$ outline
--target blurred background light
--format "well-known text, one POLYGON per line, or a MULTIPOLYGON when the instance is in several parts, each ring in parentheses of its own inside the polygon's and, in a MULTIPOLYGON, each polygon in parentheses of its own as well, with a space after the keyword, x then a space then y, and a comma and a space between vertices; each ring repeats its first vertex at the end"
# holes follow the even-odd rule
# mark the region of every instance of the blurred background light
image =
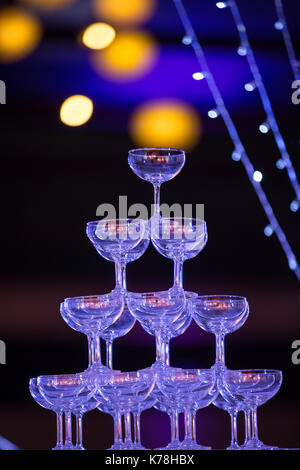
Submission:
POLYGON ((96 16, 103 20, 103 19, 123 26, 136 25, 142 24, 152 17, 157 5, 157 0, 93 0, 93 9, 96 16))
POLYGON ((187 35, 185 35, 182 39, 182 43, 185 45, 190 45, 192 42, 192 37, 187 35))
POLYGON ((270 237, 273 233, 274 232, 272 227, 270 226, 272 225, 267 225, 264 229, 264 234, 268 237, 270 237))
POLYGON ((293 212, 297 212, 299 208, 300 205, 298 201, 297 200, 293 200, 290 204, 290 210, 293 212))
POLYGON ((129 126, 129 131, 133 141, 139 146, 156 146, 181 148, 187 150, 189 150, 197 145, 202 133, 202 127, 200 117, 195 109, 185 102, 174 100, 157 100, 144 103, 135 110, 132 115, 129 126))
POLYGON ((121 31, 116 35, 115 39, 110 46, 100 51, 93 51, 90 57, 92 65, 96 71, 98 73, 105 78, 110 80, 119 82, 135 80, 141 77, 150 71, 156 61, 158 54, 158 47, 156 42, 152 36, 146 32, 136 31, 121 31))
POLYGON ((276 167, 281 170, 285 168, 285 164, 283 160, 282 159, 278 159, 276 162, 276 167))
POLYGON ((244 85, 245 90, 251 92, 249 91, 253 91, 256 87, 255 81, 251 81, 253 82, 249 82, 244 85))
POLYGON ((235 150, 236 151, 233 151, 231 156, 232 158, 232 160, 236 161, 236 162, 241 160, 241 156, 239 152, 235 150))
POLYGON ((42 26, 38 19, 32 14, 19 8, 13 7, 7 7, 0 10, 0 62, 15 62, 28 56, 38 45, 42 36, 42 26))
POLYGON ((103 49, 111 44, 114 39, 115 39, 116 33, 113 27, 108 24, 104 23, 94 23, 87 27, 83 33, 82 37, 82 41, 84 45, 92 49, 98 50, 103 49))
POLYGON ((263 174, 259 171, 254 171, 253 174, 253 180, 257 182, 261 182, 263 178, 263 174))
POLYGON ((60 118, 63 123, 69 126, 76 127, 85 124, 90 118, 93 112, 93 103, 90 98, 83 95, 74 95, 67 98, 63 103, 60 110, 60 118))
POLYGON ((66 8, 70 6, 76 0, 18 0, 21 2, 30 6, 34 7, 38 9, 46 12, 50 12, 66 8))
POLYGON ((278 30, 282 30, 284 28, 284 24, 280 21, 276 21, 274 25, 275 29, 278 30))
POLYGON ((212 119, 214 119, 218 117, 219 115, 219 111, 215 108, 208 111, 208 116, 212 119))
POLYGON ((262 123, 259 127, 260 132, 264 134, 268 133, 268 132, 270 129, 270 127, 268 123, 267 122, 263 122, 265 123, 262 123))
POLYGON ((240 45, 237 50, 237 53, 241 56, 245 56, 247 53, 247 48, 244 46, 240 45))
POLYGON ((200 80, 204 79, 204 74, 201 72, 196 72, 194 73, 193 73, 192 77, 194 77, 192 78, 196 80, 200 80))

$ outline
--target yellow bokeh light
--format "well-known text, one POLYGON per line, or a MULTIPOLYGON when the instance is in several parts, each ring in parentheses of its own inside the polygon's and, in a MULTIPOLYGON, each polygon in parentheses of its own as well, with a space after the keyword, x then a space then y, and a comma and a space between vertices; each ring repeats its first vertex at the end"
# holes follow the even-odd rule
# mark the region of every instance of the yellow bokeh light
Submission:
POLYGON ((116 35, 114 28, 108 24, 104 23, 94 23, 86 28, 84 32, 82 37, 82 41, 84 45, 92 49, 103 49, 110 45, 114 39, 116 35))
POLYGON ((75 1, 73 0, 18 0, 23 2, 24 3, 46 12, 50 12, 65 8, 66 8, 71 5, 75 1))
POLYGON ((32 53, 39 43, 42 35, 42 27, 38 19, 30 13, 15 7, 8 7, 0 10, 0 62, 14 62, 22 59, 32 53))
POLYGON ((83 95, 73 95, 66 99, 63 103, 60 110, 60 118, 63 123, 69 126, 74 127, 82 125, 86 123, 90 118, 93 112, 93 103, 90 98, 83 95))
POLYGON ((141 24, 148 20, 153 14, 157 5, 157 0, 93 0, 93 9, 96 16, 107 21, 125 26, 141 24))
POLYGON ((158 50, 157 43, 150 34, 138 31, 122 31, 117 34, 115 39, 111 45, 102 51, 96 51, 91 54, 91 61, 92 65, 97 72, 104 77, 114 81, 128 81, 138 79, 149 71, 154 64, 158 54, 158 50))
POLYGON ((192 149, 196 145, 200 138, 202 133, 202 127, 200 118, 196 110, 190 105, 184 102, 175 100, 157 100, 142 104, 132 114, 129 125, 129 131, 132 139, 137 146, 144 147, 167 147, 182 148, 188 150, 192 149))

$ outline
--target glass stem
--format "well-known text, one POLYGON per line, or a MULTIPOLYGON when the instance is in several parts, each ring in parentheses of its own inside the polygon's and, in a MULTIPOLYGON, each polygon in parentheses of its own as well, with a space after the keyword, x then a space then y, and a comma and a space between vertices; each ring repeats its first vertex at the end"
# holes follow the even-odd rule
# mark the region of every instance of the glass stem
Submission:
POLYGON ((158 217, 160 213, 160 184, 155 184, 153 185, 154 189, 154 217, 158 217))
POLYGON ((258 440, 258 433, 257 416, 257 408, 255 407, 256 408, 252 408, 251 413, 252 430, 252 434, 251 438, 255 440, 258 440))
POLYGON ((114 416, 114 444, 121 443, 122 441, 122 426, 121 413, 118 411, 117 411, 114 416))
POLYGON ((89 366, 91 366, 93 364, 94 360, 94 344, 93 337, 89 335, 87 336, 88 342, 88 356, 89 366))
POLYGON ((93 339, 94 347, 94 362, 101 364, 102 364, 101 359, 101 345, 100 338, 98 335, 94 335, 93 339))
POLYGON ((250 440, 251 436, 251 421, 250 410, 246 410, 244 411, 245 421, 245 437, 244 446, 250 440))
POLYGON ((177 259, 175 259, 174 262, 174 282, 173 287, 176 288, 183 289, 183 262, 177 259))
POLYGON ((59 410, 56 414, 57 428, 57 442, 56 446, 59 447, 63 445, 63 413, 60 411, 59 410))
POLYGON ((192 440, 192 419, 191 410, 188 408, 186 408, 184 414, 185 433, 185 434, 184 440, 192 440))
POLYGON ((113 340, 109 339, 107 340, 106 341, 106 366, 110 368, 111 369, 113 369, 113 358, 112 353, 113 349, 112 348, 113 344, 113 340))
POLYGON ((130 444, 132 443, 132 439, 131 424, 131 416, 130 411, 126 411, 124 415, 125 423, 125 443, 130 444))
POLYGON ((235 411, 231 413, 230 412, 231 426, 231 445, 238 445, 237 430, 237 412, 235 411))
POLYGON ((163 340, 163 346, 162 344, 163 354, 163 360, 169 367, 170 363, 169 345, 170 340, 166 339, 167 340, 163 340))
POLYGON ((141 444, 140 427, 140 412, 136 412, 133 414, 134 418, 134 442, 139 445, 141 444))
POLYGON ((192 433, 192 439, 195 444, 196 442, 196 412, 198 411, 193 409, 191 413, 191 419, 192 419, 191 423, 192 433))
POLYGON ((177 409, 173 411, 171 418, 171 443, 178 442, 179 440, 179 435, 178 416, 178 411, 177 409))
POLYGON ((117 258, 115 261, 115 280, 116 284, 115 288, 118 289, 122 289, 126 290, 127 289, 126 282, 126 263, 120 262, 117 258))
POLYGON ((82 440, 82 415, 80 414, 76 416, 76 447, 81 448, 82 448, 83 445, 82 440))
POLYGON ((164 342, 162 336, 160 332, 157 332, 156 335, 156 361, 164 361, 164 342))
POLYGON ((68 411, 66 412, 65 413, 65 445, 67 445, 71 446, 72 444, 72 418, 71 413, 72 412, 68 411))
POLYGON ((218 363, 222 363, 225 367, 225 347, 224 343, 225 335, 223 334, 217 334, 216 337, 216 362, 218 363))

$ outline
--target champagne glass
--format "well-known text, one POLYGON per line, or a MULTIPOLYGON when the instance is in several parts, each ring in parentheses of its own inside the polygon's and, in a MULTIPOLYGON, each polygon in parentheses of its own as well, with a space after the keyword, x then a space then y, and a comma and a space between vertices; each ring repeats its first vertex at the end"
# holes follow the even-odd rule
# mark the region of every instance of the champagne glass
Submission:
POLYGON ((128 308, 126 303, 123 311, 120 317, 113 323, 108 327, 104 329, 101 333, 101 339, 105 340, 106 346, 106 366, 113 370, 113 341, 117 338, 124 336, 132 329, 135 323, 135 319, 130 312, 128 308))
POLYGON ((102 364, 101 359, 100 336, 102 332, 120 317, 124 309, 124 296, 116 292, 112 292, 105 295, 98 295, 74 297, 65 299, 61 306, 61 313, 66 322, 74 329, 87 335, 88 338, 90 363, 89 368, 106 369, 102 364))
POLYGON ((198 326, 208 332, 213 333, 216 337, 216 361, 214 366, 216 369, 221 371, 225 369, 225 352, 224 341, 226 334, 234 332, 244 324, 249 314, 249 308, 248 303, 245 297, 229 295, 209 295, 207 296, 199 296, 196 298, 191 298, 189 302, 189 306, 191 310, 191 314, 198 326))
POLYGON ((150 242, 149 225, 148 221, 136 218, 128 218, 126 219, 103 219, 98 221, 88 222, 87 227, 87 233, 88 237, 93 244, 98 253, 104 258, 115 263, 115 267, 116 285, 114 291, 126 291, 126 265, 130 262, 134 261, 144 254, 150 242))
POLYGON ((44 408, 50 410, 54 411, 56 413, 57 435, 57 442, 55 446, 52 450, 64 450, 63 433, 63 412, 60 406, 53 405, 46 400, 40 392, 37 383, 38 378, 31 378, 29 381, 29 388, 31 395, 38 404, 44 408))
POLYGON ((255 450, 269 450, 276 449, 276 446, 265 445, 258 437, 257 408, 265 403, 273 397, 280 389, 282 382, 282 372, 278 370, 260 369, 256 369, 252 370, 226 370, 224 373, 224 386, 232 396, 244 402, 251 409, 252 427, 252 434, 251 439, 247 440, 242 449, 255 450))
POLYGON ((155 367, 161 367, 168 364, 168 345, 171 338, 183 333, 190 323, 190 315, 186 305, 186 300, 184 291, 173 293, 170 291, 161 291, 159 292, 133 293, 128 293, 127 300, 128 307, 133 316, 138 320, 143 328, 149 333, 155 336, 156 340, 156 358, 155 367))
MULTIPOLYGON (((151 240, 153 245, 159 253, 165 257, 173 260, 174 264, 174 278, 172 290, 183 290, 183 262, 196 256, 203 250, 207 242, 207 229, 205 221, 201 219, 187 218, 181 218, 175 217, 173 218, 168 218, 152 219, 151 224, 151 240)), ((195 294, 188 296, 193 298, 195 294)))
POLYGON ((185 163, 185 153, 183 150, 168 148, 140 148, 140 149, 131 149, 128 154, 128 163, 133 172, 140 178, 153 184, 154 192, 154 215, 155 217, 159 216, 160 210, 160 190, 161 184, 174 178, 182 169, 185 163))
POLYGON ((65 414, 66 424, 64 450, 74 450, 75 448, 72 441, 72 413, 73 409, 86 403, 92 398, 95 393, 95 387, 88 386, 86 379, 83 375, 75 374, 65 374, 61 375, 53 375, 39 376, 37 379, 37 385, 39 392, 46 401, 52 406, 58 409, 65 414))

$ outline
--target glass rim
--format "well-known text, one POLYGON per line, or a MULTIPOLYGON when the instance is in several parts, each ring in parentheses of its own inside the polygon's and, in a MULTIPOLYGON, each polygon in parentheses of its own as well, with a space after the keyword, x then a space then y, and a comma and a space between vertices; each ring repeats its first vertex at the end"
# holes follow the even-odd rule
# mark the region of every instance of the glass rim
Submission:
POLYGON ((185 293, 182 289, 182 292, 175 292, 173 293, 168 290, 164 291, 159 291, 139 292, 127 292, 127 297, 141 296, 145 297, 149 296, 150 297, 155 297, 153 296, 160 297, 171 297, 185 294, 185 293))
POLYGON ((212 300, 218 298, 237 300, 239 300, 246 301, 248 304, 247 298, 243 296, 234 295, 226 294, 212 294, 208 295, 200 295, 194 298, 189 299, 192 301, 203 300, 207 299, 208 300, 212 300))
POLYGON ((235 369, 231 370, 227 370, 226 369, 225 374, 233 373, 240 374, 252 373, 257 374, 282 374, 282 372, 281 370, 271 369, 235 369))
MULTIPOLYGON (((67 301, 81 301, 86 299, 86 300, 106 298, 108 297, 109 299, 110 294, 114 294, 112 292, 111 293, 103 294, 95 294, 78 296, 72 297, 68 297, 64 299, 61 303, 61 305, 65 303, 67 301)), ((112 297, 119 299, 119 296, 116 295, 112 297)))
POLYGON ((115 217, 117 218, 113 218, 107 219, 105 218, 93 221, 90 221, 86 223, 87 226, 97 224, 101 222, 114 222, 119 221, 123 222, 130 221, 130 222, 137 221, 142 221, 146 223, 149 222, 149 219, 144 219, 140 217, 135 217, 119 218, 115 217))
POLYGON ((142 148, 130 149, 128 152, 129 155, 139 156, 143 156, 142 155, 138 155, 138 152, 147 151, 147 152, 151 151, 153 152, 158 151, 165 152, 163 151, 173 152, 175 156, 176 155, 181 155, 185 156, 185 152, 184 150, 170 147, 140 147, 142 148))
POLYGON ((157 219, 156 220, 154 215, 150 220, 152 221, 153 220, 159 222, 175 220, 174 221, 180 220, 183 221, 189 220, 187 221, 195 221, 200 222, 206 225, 206 221, 205 220, 200 218, 184 217, 160 217, 157 219))

